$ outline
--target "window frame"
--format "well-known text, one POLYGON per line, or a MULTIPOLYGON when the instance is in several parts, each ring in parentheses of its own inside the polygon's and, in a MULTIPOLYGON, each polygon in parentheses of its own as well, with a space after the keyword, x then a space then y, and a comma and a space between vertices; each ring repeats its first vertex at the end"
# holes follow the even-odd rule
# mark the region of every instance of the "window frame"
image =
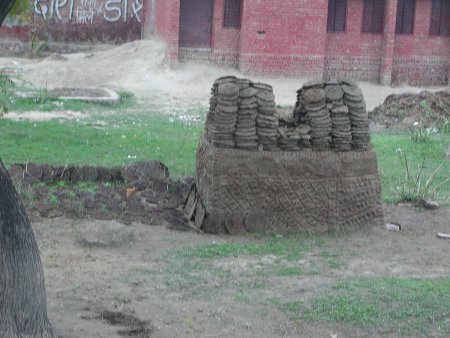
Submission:
POLYGON ((386 0, 363 0, 362 26, 361 30, 363 33, 378 34, 384 34, 385 15, 386 7, 386 0), (376 13, 375 8, 378 2, 382 2, 382 8, 381 21, 377 23, 377 26, 375 26, 373 13, 376 13), (377 27, 379 29, 373 29, 377 27), (369 7, 370 4, 370 9, 369 7), (366 17, 367 14, 367 19, 366 17), (370 22, 369 20, 370 17, 370 22))
POLYGON ((395 33, 399 35, 413 35, 414 33, 414 29, 416 16, 416 12, 417 0, 398 0, 398 4, 396 18, 396 22, 395 33), (412 5, 413 10, 412 15, 410 26, 411 30, 406 31, 405 28, 405 8, 407 8, 407 3, 409 2, 413 2, 413 7, 412 5), (400 27, 399 23, 399 16, 401 16, 401 20, 402 22, 400 27), (402 4, 401 13, 400 11, 400 7, 402 4))
POLYGON ((328 6, 327 27, 327 32, 330 33, 339 33, 346 32, 347 26, 347 13, 348 9, 347 0, 328 0, 328 6), (336 14, 338 10, 338 7, 336 3, 338 1, 343 1, 344 3, 344 12, 343 23, 343 27, 337 27, 336 23, 339 22, 336 18, 337 18, 336 14), (330 12, 330 8, 331 8, 334 7, 334 12, 331 20, 330 12), (332 5, 333 2, 333 7, 332 5))
POLYGON ((242 11, 243 1, 241 0, 224 0, 223 15, 223 28, 232 29, 232 28, 236 29, 240 29, 242 24, 242 11), (237 12, 236 16, 229 16, 234 13, 232 12, 237 12), (236 2, 236 6, 232 6, 231 2, 236 2))
MULTIPOLYGON (((444 4, 446 0, 432 0, 431 2, 430 27, 430 32, 429 32, 431 36, 440 37, 446 37, 450 36, 450 13, 446 19, 444 13, 446 8, 445 8, 444 4), (432 25, 436 19, 434 16, 435 5, 440 5, 439 24, 432 25), (447 26, 447 31, 443 30, 443 20, 446 20, 447 26)), ((447 5, 447 10, 450 10, 450 1, 447 5)))

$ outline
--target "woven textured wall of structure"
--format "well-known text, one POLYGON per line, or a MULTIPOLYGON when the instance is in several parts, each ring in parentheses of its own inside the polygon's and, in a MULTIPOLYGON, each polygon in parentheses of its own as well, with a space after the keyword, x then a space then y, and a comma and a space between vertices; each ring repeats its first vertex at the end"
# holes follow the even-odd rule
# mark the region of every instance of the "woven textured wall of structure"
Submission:
POLYGON ((380 195, 381 195, 376 155, 371 146, 366 108, 361 91, 353 82, 329 82, 315 81, 305 84, 298 92, 295 108, 291 113, 278 116, 272 86, 232 77, 224 77, 215 81, 205 128, 198 148, 195 183, 187 198, 185 207, 189 218, 195 226, 207 232, 237 234, 246 232, 265 231, 284 232, 306 230, 321 232, 337 229, 352 229, 381 223, 383 218, 380 195))

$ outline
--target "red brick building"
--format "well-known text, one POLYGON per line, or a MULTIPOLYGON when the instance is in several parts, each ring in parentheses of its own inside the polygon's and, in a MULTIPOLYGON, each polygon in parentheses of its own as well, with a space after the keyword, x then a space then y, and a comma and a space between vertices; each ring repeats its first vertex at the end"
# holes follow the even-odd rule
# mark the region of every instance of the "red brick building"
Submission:
POLYGON ((153 17, 154 31, 168 43, 171 61, 197 60, 235 67, 246 73, 330 78, 344 77, 387 84, 408 83, 414 85, 441 85, 449 83, 450 55, 450 0, 233 0, 149 0, 154 9, 153 17))
MULTIPOLYGON (((237 68, 246 73, 257 74, 329 78, 344 77, 387 84, 407 83, 413 85, 441 85, 449 83, 450 56, 450 0, 105 0, 30 0, 33 11, 33 17, 30 23, 18 23, 10 17, 0 30, 0 38, 15 37, 25 41, 30 40, 33 27, 51 36, 51 41, 70 41, 121 42, 144 38, 155 33, 167 42, 171 61, 198 60, 237 68)), ((0 50, 3 43, 0 39, 0 50)))

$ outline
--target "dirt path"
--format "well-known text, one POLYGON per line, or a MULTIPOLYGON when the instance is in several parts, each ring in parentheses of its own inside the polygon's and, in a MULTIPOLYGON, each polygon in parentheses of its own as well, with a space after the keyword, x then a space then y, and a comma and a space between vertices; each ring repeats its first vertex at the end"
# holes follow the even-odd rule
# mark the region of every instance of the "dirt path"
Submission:
POLYGON ((33 224, 40 248, 45 269, 50 317, 57 333, 62 337, 94 337, 147 336, 145 330, 153 330, 152 337, 327 337, 332 333, 342 337, 374 337, 373 333, 322 323, 316 323, 290 318, 279 306, 285 302, 295 300, 306 302, 337 281, 347 277, 433 277, 448 276, 450 269, 449 257, 450 249, 449 242, 436 239, 436 232, 450 232, 450 211, 447 207, 436 211, 422 211, 409 206, 385 206, 385 220, 401 222, 404 230, 400 233, 394 233, 378 228, 346 235, 332 235, 323 237, 325 244, 312 245, 301 260, 293 263, 305 269, 314 268, 315 273, 296 276, 279 276, 263 278, 261 272, 272 267, 277 257, 272 255, 254 256, 240 255, 229 258, 211 258, 205 262, 208 269, 189 267, 189 258, 183 260, 174 253, 186 247, 216 243, 244 243, 256 240, 251 238, 207 235, 172 231, 160 226, 148 226, 136 223, 130 226, 136 230, 135 240, 130 244, 116 248, 84 247, 79 242, 80 235, 85 228, 100 221, 93 220, 47 219, 33 224), (327 252, 337 263, 324 260, 323 252, 327 252), (115 320, 104 320, 112 313, 115 320), (123 326, 110 325, 122 320, 123 326), (136 326, 136 317, 143 322, 136 326))
MULTIPOLYGON (((123 89, 131 91, 140 99, 156 106, 165 107, 168 113, 178 112, 182 113, 189 105, 199 104, 207 106, 210 95, 210 88, 214 80, 221 76, 229 74, 246 77, 234 69, 227 69, 191 63, 178 65, 172 68, 168 67, 166 52, 166 47, 161 41, 153 40, 132 42, 106 50, 92 52, 58 55, 40 59, 0 58, 0 67, 21 76, 26 80, 42 88, 67 87, 91 87, 106 86, 115 89, 123 89)), ((296 91, 308 79, 302 78, 273 78, 253 76, 249 76, 255 81, 267 82, 273 85, 277 104, 285 106, 295 105, 296 91)), ((375 106, 381 104, 388 95, 393 93, 418 92, 424 89, 405 86, 392 88, 370 83, 362 82, 359 84, 364 93, 368 109, 372 110, 375 106)))

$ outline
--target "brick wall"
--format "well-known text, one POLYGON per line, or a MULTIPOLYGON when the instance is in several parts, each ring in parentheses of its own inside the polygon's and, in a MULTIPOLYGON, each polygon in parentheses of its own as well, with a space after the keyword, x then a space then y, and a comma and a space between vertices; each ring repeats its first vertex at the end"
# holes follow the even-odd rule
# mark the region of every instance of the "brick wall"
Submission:
POLYGON ((328 0, 305 0, 297 2, 287 1, 271 1, 245 0, 244 4, 242 21, 239 66, 242 71, 250 73, 260 73, 274 75, 322 76, 324 67, 324 57, 326 45, 326 29, 328 0))
POLYGON ((327 79, 341 77, 345 77, 360 80, 378 82, 380 79, 380 75, 382 51, 382 46, 383 34, 362 33, 362 23, 363 1, 359 0, 347 0, 347 15, 346 28, 345 32, 327 32, 327 40, 324 77, 327 79))
POLYGON ((0 39, 16 39, 21 41, 26 42, 29 40, 31 28, 31 25, 28 24, 24 25, 10 25, 4 24, 0 29, 0 39))
POLYGON ((415 17, 413 34, 407 35, 396 35, 392 81, 395 84, 407 83, 413 85, 444 85, 449 83, 449 75, 450 37, 432 36, 430 33, 431 4, 432 0, 416 0, 416 6, 415 17))
POLYGON ((34 17, 34 25, 41 27, 42 35, 46 35, 49 33, 53 40, 67 42, 76 41, 124 42, 141 38, 141 25, 143 17, 143 0, 36 0, 31 0, 34 17), (47 21, 48 31, 44 28, 44 17, 47 21))
POLYGON ((224 13, 224 0, 215 0, 213 8, 213 20, 211 40, 211 49, 209 50, 202 49, 182 48, 179 49, 179 57, 180 61, 198 61, 202 63, 216 64, 227 67, 237 68, 239 64, 238 60, 239 56, 241 30, 239 28, 225 27, 223 25, 224 13))
POLYGON ((168 45, 169 60, 173 63, 177 63, 179 55, 178 56, 179 31, 180 5, 180 0, 156 0, 155 9, 156 14, 155 17, 155 29, 156 35, 160 37, 165 40, 168 45))
POLYGON ((300 2, 248 0, 244 1, 241 31, 226 30, 222 27, 223 19, 223 0, 215 0, 214 21, 211 51, 180 51, 180 59, 195 59, 229 66, 234 64, 234 54, 240 69, 246 73, 276 75, 318 77, 330 78, 343 77, 366 81, 389 83, 408 83, 414 85, 447 84, 449 80, 449 71, 450 37, 429 36, 431 0, 417 0, 414 35, 395 35, 397 0, 386 0, 386 7, 383 33, 362 33, 363 0, 347 0, 347 16, 345 32, 339 33, 326 32, 327 12, 328 0, 319 1, 305 0, 300 2))

